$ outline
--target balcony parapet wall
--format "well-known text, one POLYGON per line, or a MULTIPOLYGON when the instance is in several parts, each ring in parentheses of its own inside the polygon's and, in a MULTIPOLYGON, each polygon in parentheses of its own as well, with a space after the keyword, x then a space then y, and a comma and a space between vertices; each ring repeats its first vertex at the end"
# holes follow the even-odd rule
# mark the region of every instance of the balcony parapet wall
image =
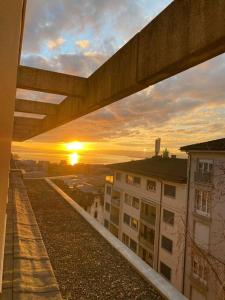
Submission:
POLYGON ((10 176, 10 183, 7 212, 6 238, 3 275, 3 288, 0 300, 19 299, 27 300, 30 299, 47 299, 62 300, 61 294, 57 282, 38 226, 22 179, 22 173, 18 170, 12 170, 10 176))

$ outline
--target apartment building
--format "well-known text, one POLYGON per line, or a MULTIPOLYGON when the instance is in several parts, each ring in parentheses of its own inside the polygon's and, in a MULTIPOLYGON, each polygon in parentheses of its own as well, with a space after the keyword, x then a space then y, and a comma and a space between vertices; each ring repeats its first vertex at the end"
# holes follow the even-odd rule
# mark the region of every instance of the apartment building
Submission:
POLYGON ((181 150, 188 152, 188 195, 187 200, 188 204, 187 217, 186 251, 185 276, 185 295, 192 300, 220 300, 225 299, 225 139, 220 139, 182 147, 181 150))
POLYGON ((183 291, 183 279, 184 257, 186 212, 187 206, 186 202, 187 176, 187 160, 174 157, 168 158, 163 158, 159 155, 151 158, 147 159, 117 164, 113 166, 114 175, 106 177, 104 209, 104 226, 109 230, 147 263, 160 273, 174 285, 178 290, 183 291))

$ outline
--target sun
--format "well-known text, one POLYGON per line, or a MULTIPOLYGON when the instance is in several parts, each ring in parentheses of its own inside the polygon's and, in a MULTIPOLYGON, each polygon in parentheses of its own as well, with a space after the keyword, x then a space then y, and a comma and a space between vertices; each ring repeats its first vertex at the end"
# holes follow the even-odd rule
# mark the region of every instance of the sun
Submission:
POLYGON ((82 142, 78 142, 77 141, 73 142, 67 143, 64 145, 66 145, 66 149, 70 151, 74 151, 81 150, 84 148, 84 144, 82 142))

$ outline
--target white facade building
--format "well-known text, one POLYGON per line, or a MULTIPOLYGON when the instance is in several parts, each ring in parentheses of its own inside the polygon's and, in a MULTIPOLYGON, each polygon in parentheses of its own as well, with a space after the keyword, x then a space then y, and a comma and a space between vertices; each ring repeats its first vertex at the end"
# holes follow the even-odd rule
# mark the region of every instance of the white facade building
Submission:
POLYGON ((185 240, 186 204, 186 188, 187 160, 183 159, 171 158, 153 157, 153 158, 114 165, 114 176, 106 177, 104 209, 104 225, 115 235, 151 266, 171 282, 178 290, 183 291, 184 248, 185 240))

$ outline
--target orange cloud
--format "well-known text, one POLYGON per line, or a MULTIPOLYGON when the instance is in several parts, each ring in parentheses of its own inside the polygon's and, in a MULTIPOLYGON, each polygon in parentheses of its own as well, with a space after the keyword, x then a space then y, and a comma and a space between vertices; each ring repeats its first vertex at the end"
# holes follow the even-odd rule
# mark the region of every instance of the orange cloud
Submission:
POLYGON ((65 40, 62 38, 58 38, 54 40, 49 40, 48 43, 48 48, 53 49, 58 47, 62 45, 63 43, 64 45, 65 40))
POLYGON ((90 46, 90 42, 87 40, 78 40, 80 41, 76 41, 75 45, 76 43, 76 47, 77 46, 80 48, 85 49, 89 47, 90 46))

